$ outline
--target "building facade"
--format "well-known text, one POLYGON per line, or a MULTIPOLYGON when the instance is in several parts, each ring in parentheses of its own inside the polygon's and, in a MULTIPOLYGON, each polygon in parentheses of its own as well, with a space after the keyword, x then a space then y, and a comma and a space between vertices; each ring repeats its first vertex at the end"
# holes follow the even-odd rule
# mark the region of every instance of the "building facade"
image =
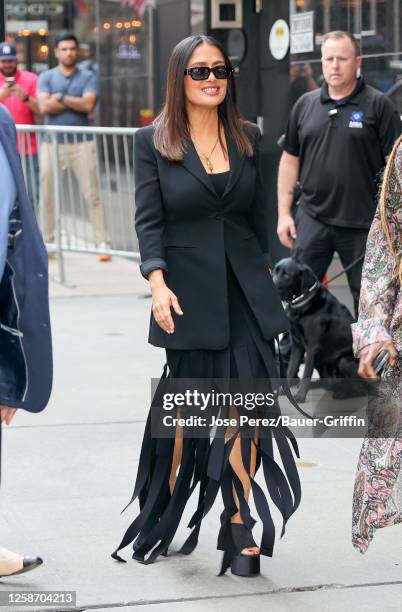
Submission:
POLYGON ((98 122, 103 125, 140 125, 149 115, 158 111, 163 100, 167 63, 170 52, 176 42, 190 33, 208 32, 220 39, 226 46, 238 69, 237 75, 240 105, 245 115, 263 124, 264 120, 279 129, 283 128, 284 116, 279 124, 271 106, 278 106, 284 114, 302 92, 321 84, 320 47, 323 33, 335 29, 348 29, 356 36, 364 59, 363 72, 366 81, 390 96, 402 114, 402 90, 400 84, 402 73, 401 37, 402 13, 401 0, 256 0, 6 0, 6 30, 8 40, 17 43, 20 65, 38 73, 54 64, 53 41, 57 31, 71 29, 80 40, 83 64, 98 73, 101 93, 98 122))
POLYGON ((207 30, 222 42, 228 50, 234 64, 238 66, 237 75, 240 108, 246 116, 259 124, 263 132, 263 159, 265 184, 270 214, 271 248, 274 260, 286 254, 276 237, 276 177, 281 151, 278 145, 278 140, 285 130, 291 107, 303 93, 321 86, 322 81, 321 62, 321 46, 323 35, 330 30, 347 30, 353 33, 357 40, 363 57, 362 74, 366 82, 379 89, 391 99, 402 116, 402 58, 401 41, 402 9, 401 0, 274 0, 211 0, 205 3, 204 17, 207 30))
POLYGON ((320 51, 323 34, 331 30, 339 29, 351 31, 357 39, 363 59, 362 73, 366 81, 390 97, 398 111, 402 114, 402 61, 401 38, 402 15, 401 0, 41 0, 6 0, 6 39, 17 44, 19 65, 39 73, 54 64, 53 47, 54 36, 62 29, 72 30, 80 40, 83 65, 93 70, 98 76, 100 95, 96 120, 97 125, 120 126, 139 126, 150 122, 162 105, 169 56, 174 44, 191 33, 210 33, 225 45, 236 68, 239 107, 245 116, 259 124, 263 132, 263 151, 267 196, 272 212, 272 249, 276 258, 283 253, 275 235, 276 217, 276 175, 280 153, 277 141, 285 129, 290 109, 301 94, 322 85, 320 51))
POLYGON ((154 8, 151 2, 142 0, 6 0, 6 38, 17 45, 19 66, 38 73, 54 65, 53 43, 55 35, 62 30, 72 30, 80 40, 82 65, 94 71, 99 77, 100 100, 97 122, 101 125, 139 125, 142 117, 147 117, 154 106, 154 81, 153 77, 154 59, 154 8))

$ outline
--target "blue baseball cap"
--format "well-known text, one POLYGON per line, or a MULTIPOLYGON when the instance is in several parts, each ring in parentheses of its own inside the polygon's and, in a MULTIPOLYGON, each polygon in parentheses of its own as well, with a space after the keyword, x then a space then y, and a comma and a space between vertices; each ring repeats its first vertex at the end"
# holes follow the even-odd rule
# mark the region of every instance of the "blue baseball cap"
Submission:
POLYGON ((17 53, 16 46, 12 44, 6 42, 2 42, 1 44, 0 42, 0 61, 5 60, 16 60, 17 58, 17 53))

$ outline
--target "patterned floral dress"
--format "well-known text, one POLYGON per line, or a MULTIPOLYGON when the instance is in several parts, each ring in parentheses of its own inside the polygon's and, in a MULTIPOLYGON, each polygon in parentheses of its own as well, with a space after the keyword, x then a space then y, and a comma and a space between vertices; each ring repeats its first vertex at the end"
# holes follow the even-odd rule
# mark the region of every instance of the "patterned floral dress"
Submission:
MULTIPOLYGON (((377 529, 402 522, 402 424, 401 413, 402 391, 401 387, 402 361, 402 295, 400 283, 395 271, 395 261, 390 251, 382 225, 378 207, 368 238, 363 273, 358 322, 352 326, 355 353, 357 357, 364 346, 381 341, 392 340, 400 356, 397 366, 384 371, 383 379, 388 381, 385 387, 381 386, 381 410, 371 415, 369 432, 362 445, 358 463, 353 496, 352 543, 363 554, 367 549, 377 529)), ((388 221, 395 250, 399 253, 402 247, 402 142, 398 148, 391 171, 386 203, 388 221)))

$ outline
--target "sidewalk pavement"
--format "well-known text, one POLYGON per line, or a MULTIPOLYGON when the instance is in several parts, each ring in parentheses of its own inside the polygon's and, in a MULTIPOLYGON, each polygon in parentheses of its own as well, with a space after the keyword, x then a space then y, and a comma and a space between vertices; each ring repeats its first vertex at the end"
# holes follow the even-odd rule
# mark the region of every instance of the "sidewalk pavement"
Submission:
MULTIPOLYGON (((0 580, 1 591, 76 590, 78 610, 105 612, 132 611, 140 607, 151 612, 268 610, 272 612, 339 611, 400 611, 402 552, 400 526, 378 532, 367 555, 362 556, 350 545, 352 487, 360 440, 339 439, 301 439, 299 464, 303 490, 302 506, 289 523, 283 540, 278 536, 274 559, 262 557, 262 575, 248 580, 230 575, 217 578, 221 554, 215 549, 221 503, 219 499, 203 523, 198 547, 189 558, 175 554, 187 535, 186 521, 195 505, 188 509, 171 548, 172 554, 148 567, 131 560, 129 550, 123 551, 128 564, 120 564, 109 558, 136 511, 136 505, 120 515, 131 494, 138 461, 143 429, 150 401, 150 378, 160 376, 164 353, 146 344, 150 304, 146 283, 141 277, 136 263, 116 258, 105 264, 98 263, 95 256, 68 254, 65 261, 69 280, 77 285, 72 290, 51 283, 51 307, 53 327, 55 372, 53 394, 47 410, 38 415, 18 413, 12 426, 4 429, 3 476, 0 511, 0 544, 26 554, 41 554, 45 564, 30 574, 0 580)), ((14 612, 40 609, 17 606, 6 608, 14 612)), ((338 284, 335 291, 350 300, 344 288, 338 284)), ((42 609, 63 610, 68 608, 46 606, 42 609)), ((278 514, 273 511, 279 531, 278 514)))

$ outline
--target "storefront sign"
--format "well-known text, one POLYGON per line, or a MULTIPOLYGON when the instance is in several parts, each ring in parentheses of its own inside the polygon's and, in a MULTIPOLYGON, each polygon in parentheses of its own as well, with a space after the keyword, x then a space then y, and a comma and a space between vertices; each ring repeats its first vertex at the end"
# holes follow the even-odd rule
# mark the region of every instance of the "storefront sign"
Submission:
POLYGON ((6 13, 9 17, 16 18, 26 18, 27 16, 38 17, 51 17, 63 14, 65 5, 54 2, 46 2, 29 4, 25 2, 19 2, 17 3, 6 3, 6 13))
POLYGON ((6 24, 6 29, 9 34, 13 33, 14 34, 24 30, 28 32, 37 32, 41 30, 47 31, 48 27, 48 22, 44 20, 31 20, 27 21, 17 20, 7 20, 6 24))
POLYGON ((269 47, 272 55, 275 59, 280 60, 284 59, 288 51, 289 45, 290 34, 289 33, 289 27, 286 21, 282 19, 278 19, 280 20, 275 21, 271 29, 269 37, 269 47))
POLYGON ((137 59, 141 58, 141 55, 138 49, 135 45, 123 43, 124 44, 119 45, 117 54, 119 58, 128 59, 137 59))
POLYGON ((306 53, 314 51, 314 11, 295 14, 291 16, 291 37, 290 50, 291 54, 302 53, 306 53))

